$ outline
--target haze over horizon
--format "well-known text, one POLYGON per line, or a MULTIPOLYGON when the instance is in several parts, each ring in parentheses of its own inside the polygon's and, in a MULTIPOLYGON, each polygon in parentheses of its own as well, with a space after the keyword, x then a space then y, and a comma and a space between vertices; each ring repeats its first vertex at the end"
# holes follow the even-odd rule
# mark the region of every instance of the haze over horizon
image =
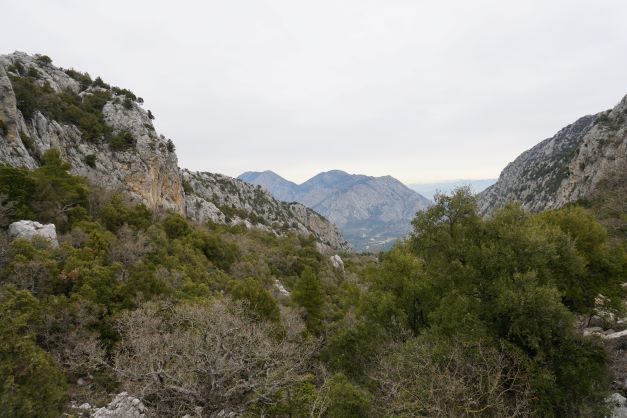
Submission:
POLYGON ((241 172, 271 170, 299 184, 319 172, 335 169, 374 176, 390 175, 407 184, 464 179, 494 179, 516 156, 580 117, 614 106, 627 91, 627 3, 619 1, 530 1, 520 4, 491 1, 433 3, 356 1, 303 3, 284 0, 186 3, 174 8, 168 3, 142 1, 93 3, 64 0, 57 2, 7 0, 3 6, 3 24, 0 28, 0 53, 20 51, 50 55, 56 65, 81 70, 135 92, 155 114, 157 130, 175 141, 180 167, 238 176, 241 172))

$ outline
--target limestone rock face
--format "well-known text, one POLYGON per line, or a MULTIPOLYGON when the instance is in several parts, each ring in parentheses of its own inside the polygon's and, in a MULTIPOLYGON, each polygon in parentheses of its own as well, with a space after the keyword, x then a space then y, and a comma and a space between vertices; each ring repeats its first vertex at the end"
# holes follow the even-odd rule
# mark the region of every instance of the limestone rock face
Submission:
POLYGON ((220 223, 235 224, 240 224, 265 230, 280 233, 292 230, 307 235, 312 234, 319 243, 328 248, 343 250, 350 250, 350 246, 343 238, 340 232, 325 218, 313 210, 299 203, 288 203, 277 200, 260 187, 220 174, 182 170, 182 176, 188 190, 186 197, 187 216, 191 219, 201 222, 209 220, 220 223))
POLYGON ((36 109, 31 119, 26 120, 18 109, 9 74, 17 78, 20 74, 6 71, 17 63, 36 75, 35 82, 41 86, 46 85, 56 92, 67 90, 85 96, 101 90, 101 87, 92 86, 80 91, 79 82, 60 69, 49 64, 43 64, 36 57, 17 52, 9 55, 0 56, 0 119, 5 128, 0 134, 0 162, 17 167, 35 168, 39 165, 38 156, 51 148, 58 148, 65 159, 72 164, 72 173, 86 177, 93 184, 124 192, 153 209, 171 209, 184 214, 185 206, 176 154, 169 150, 166 138, 157 135, 147 112, 133 101, 128 109, 122 104, 124 97, 113 92, 111 101, 105 104, 102 112, 104 121, 111 129, 113 135, 123 132, 129 132, 135 140, 134 146, 124 151, 112 149, 110 145, 100 140, 86 140, 76 126, 49 119, 36 109), (30 144, 24 143, 22 138, 30 138, 30 144))
POLYGON ((342 271, 343 273, 344 269, 344 264, 342 258, 338 255, 336 254, 330 257, 330 259, 331 265, 335 268, 342 271))
POLYGON ((42 224, 38 222, 29 220, 20 220, 9 225, 8 232, 9 238, 12 239, 22 238, 31 239, 34 237, 41 237, 46 239, 51 242, 54 247, 58 246, 55 224, 42 224))
POLYGON ((50 148, 58 149, 71 166, 72 173, 86 178, 91 184, 109 190, 122 192, 156 211, 170 209, 201 222, 209 220, 219 223, 240 224, 278 233, 293 231, 309 235, 313 234, 320 245, 340 250, 350 248, 339 232, 321 215, 299 204, 289 204, 277 201, 259 188, 229 177, 210 173, 194 173, 179 169, 173 143, 155 132, 149 113, 143 109, 132 93, 101 83, 85 82, 79 73, 58 68, 40 57, 17 52, 0 57, 0 164, 33 169, 39 166, 41 155, 50 148), (72 112, 65 116, 70 102, 55 93, 68 94, 81 105, 93 98, 105 97, 99 117, 108 134, 101 133, 88 139, 84 125, 80 128, 83 116, 72 118, 72 112), (32 84, 39 87, 29 89, 41 95, 47 94, 67 106, 54 111, 38 108, 37 98, 16 96, 17 87, 32 84), (185 194, 183 178, 194 187, 185 194), (115 146, 113 138, 125 138, 122 146, 115 146), (26 119, 20 110, 27 109, 26 119), (51 115, 63 121, 56 120, 51 115))
POLYGON ((595 193, 595 189, 605 179, 627 175, 627 95, 617 106, 610 110, 589 116, 585 116, 561 130, 554 136, 541 142, 530 150, 526 151, 504 169, 496 183, 479 194, 479 211, 487 215, 511 201, 520 203, 526 210, 537 211, 560 207, 570 202, 589 197, 595 193))

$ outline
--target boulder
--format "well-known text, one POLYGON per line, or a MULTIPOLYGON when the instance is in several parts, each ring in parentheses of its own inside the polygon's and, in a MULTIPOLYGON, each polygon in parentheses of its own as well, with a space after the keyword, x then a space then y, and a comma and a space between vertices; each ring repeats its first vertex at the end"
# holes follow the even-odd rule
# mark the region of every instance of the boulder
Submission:
POLYGON ((338 255, 337 254, 330 257, 330 261, 333 267, 342 271, 343 273, 344 269, 344 264, 342 258, 338 255))
POLYGON ((627 418, 627 398, 626 398, 618 393, 614 393, 608 397, 607 401, 611 409, 611 413, 610 418, 627 418))
POLYGON ((279 280, 275 279, 275 287, 278 292, 281 296, 289 296, 290 294, 290 293, 283 285, 279 280))
POLYGON ((22 220, 9 224, 8 233, 10 239, 22 238, 31 239, 34 237, 41 237, 49 240, 54 247, 58 246, 55 224, 42 224, 38 222, 29 220, 22 220))
POLYGON ((91 415, 92 418, 144 418, 146 415, 146 408, 140 400, 130 395, 126 392, 122 392, 115 397, 112 402, 105 407, 100 408, 94 411, 91 415))

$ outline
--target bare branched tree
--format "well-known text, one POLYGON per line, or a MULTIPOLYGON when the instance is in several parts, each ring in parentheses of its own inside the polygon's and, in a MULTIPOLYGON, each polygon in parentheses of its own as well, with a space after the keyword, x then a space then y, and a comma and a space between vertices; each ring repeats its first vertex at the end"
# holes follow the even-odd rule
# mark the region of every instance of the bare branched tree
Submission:
POLYGON ((485 417, 519 417, 532 415, 532 394, 528 375, 521 361, 502 347, 498 349, 484 344, 463 342, 458 339, 450 339, 444 344, 418 338, 407 343, 381 359, 379 366, 372 376, 379 384, 381 393, 387 413, 395 416, 454 417, 480 416, 485 417))
POLYGON ((252 404, 275 404, 279 393, 297 382, 314 350, 314 345, 295 340, 289 331, 283 338, 278 338, 270 325, 249 320, 237 303, 216 301, 209 306, 197 305, 166 306, 150 302, 137 310, 123 315, 118 325, 122 340, 114 359, 115 371, 130 393, 140 398, 160 416, 179 416, 202 409, 204 415, 208 416, 223 411, 240 413, 252 404))

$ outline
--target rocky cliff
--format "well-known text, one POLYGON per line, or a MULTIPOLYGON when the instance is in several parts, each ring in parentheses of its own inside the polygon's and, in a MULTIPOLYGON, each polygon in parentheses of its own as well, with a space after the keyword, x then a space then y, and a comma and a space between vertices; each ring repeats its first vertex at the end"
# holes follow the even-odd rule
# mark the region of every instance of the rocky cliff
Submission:
POLYGON ((315 176, 300 185, 292 183, 269 171, 258 173, 250 172, 244 173, 240 177, 269 191, 277 198, 289 201, 296 201, 314 209, 339 227, 343 234, 354 247, 363 250, 378 250, 384 248, 410 231, 410 223, 417 211, 425 209, 432 202, 411 190, 391 176, 377 177, 362 175, 352 175, 339 170, 332 170, 315 176))
POLYGON ((71 165, 74 173, 85 177, 93 184, 123 191, 153 209, 171 209, 183 213, 184 201, 176 155, 163 137, 156 134, 148 114, 139 104, 137 98, 132 99, 120 89, 112 90, 108 85, 88 84, 80 78, 86 76, 74 71, 65 71, 52 65, 40 56, 31 56, 18 52, 0 57, 0 119, 2 123, 0 135, 0 161, 5 164, 30 168, 38 166, 40 156, 49 148, 57 148, 71 165), (111 139, 125 137, 130 146, 116 146, 115 142, 103 139, 104 134, 86 140, 87 135, 104 128, 111 139))
POLYGON ((56 148, 71 165, 73 173, 87 178, 91 184, 119 191, 157 211, 170 209, 199 221, 212 220, 216 222, 239 223, 280 233, 290 229, 305 234, 313 234, 321 244, 338 249, 349 248, 337 230, 324 217, 301 205, 291 205, 280 202, 252 186, 219 174, 195 173, 179 169, 174 144, 163 136, 157 134, 153 125, 151 111, 143 109, 143 100, 129 90, 108 85, 98 77, 93 81, 88 74, 56 67, 47 56, 16 53, 0 56, 0 164, 30 168, 39 166, 41 157, 46 150, 56 148))
POLYGON ((624 176, 627 171, 627 95, 615 108, 593 115, 585 116, 561 130, 554 136, 545 140, 522 154, 505 168, 495 184, 479 194, 479 209, 484 214, 488 214, 510 201, 518 202, 527 210, 536 211, 560 207, 570 202, 588 198, 598 192, 598 188, 608 179, 624 176))
POLYGON ((182 170, 184 186, 186 191, 187 215, 191 218, 203 222, 207 220, 220 223, 243 224, 267 230, 282 231, 295 230, 301 233, 314 233, 320 243, 331 248, 343 250, 349 250, 350 246, 343 238, 340 232, 326 219, 315 211, 301 204, 294 202, 290 203, 279 201, 262 188, 221 174, 182 170))

